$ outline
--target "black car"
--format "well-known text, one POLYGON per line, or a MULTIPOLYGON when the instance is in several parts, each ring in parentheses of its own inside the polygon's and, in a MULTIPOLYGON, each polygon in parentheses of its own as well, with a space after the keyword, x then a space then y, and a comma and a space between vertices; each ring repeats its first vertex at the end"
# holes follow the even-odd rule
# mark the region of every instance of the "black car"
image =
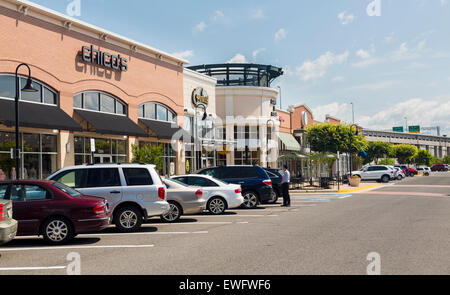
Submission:
POLYGON ((198 174, 209 175, 211 176, 227 182, 241 185, 244 200, 243 207, 246 208, 256 208, 259 203, 263 203, 272 200, 272 180, 264 169, 258 166, 221 166, 219 167, 215 167, 203 169, 197 172, 198 174))
POLYGON ((281 184, 282 180, 281 170, 280 169, 270 168, 263 168, 267 173, 271 179, 272 181, 272 188, 273 190, 272 195, 272 199, 266 202, 266 203, 271 204, 273 204, 277 202, 278 198, 281 198, 282 196, 281 184))

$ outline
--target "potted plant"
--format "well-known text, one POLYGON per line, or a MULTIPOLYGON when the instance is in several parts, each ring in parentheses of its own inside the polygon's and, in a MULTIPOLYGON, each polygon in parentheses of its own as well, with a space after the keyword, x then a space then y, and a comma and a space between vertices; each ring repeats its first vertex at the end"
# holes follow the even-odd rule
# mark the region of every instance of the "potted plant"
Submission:
POLYGON ((349 183, 351 187, 359 187, 361 179, 359 176, 355 175, 351 177, 350 176, 349 183))

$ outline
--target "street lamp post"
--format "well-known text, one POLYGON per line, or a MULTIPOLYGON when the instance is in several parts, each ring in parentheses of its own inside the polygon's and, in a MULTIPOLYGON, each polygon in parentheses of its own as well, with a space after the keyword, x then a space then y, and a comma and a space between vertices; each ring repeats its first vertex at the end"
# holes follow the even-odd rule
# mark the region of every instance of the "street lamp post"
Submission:
POLYGON ((21 171, 20 158, 20 143, 19 136, 20 138, 19 128, 20 110, 19 106, 20 90, 19 81, 18 71, 20 67, 25 66, 28 70, 28 76, 26 84, 20 91, 26 92, 35 92, 39 91, 33 88, 31 76, 31 70, 27 63, 22 63, 17 66, 15 73, 15 86, 16 90, 15 99, 15 135, 16 143, 14 155, 16 163, 16 179, 21 179, 20 169, 21 171))
POLYGON ((352 123, 355 124, 355 117, 354 108, 354 104, 355 103, 351 102, 352 108, 352 123))
POLYGON ((356 135, 358 135, 358 126, 356 124, 352 124, 350 127, 350 157, 349 161, 350 165, 350 177, 352 177, 353 165, 353 153, 352 149, 353 149, 352 145, 353 141, 353 133, 352 131, 354 126, 356 129, 356 135))
POLYGON ((269 126, 269 122, 272 122, 272 124, 276 124, 275 123, 272 119, 268 119, 266 123, 267 127, 266 132, 267 133, 266 136, 266 158, 267 168, 269 168, 269 139, 267 130, 269 126))

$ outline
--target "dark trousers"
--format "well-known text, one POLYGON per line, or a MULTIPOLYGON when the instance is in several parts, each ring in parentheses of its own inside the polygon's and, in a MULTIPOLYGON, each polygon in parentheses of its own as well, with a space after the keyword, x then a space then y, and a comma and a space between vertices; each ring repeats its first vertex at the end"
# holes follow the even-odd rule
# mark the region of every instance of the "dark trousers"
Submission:
POLYGON ((289 205, 291 204, 289 190, 289 183, 284 183, 283 182, 282 187, 283 205, 289 205))

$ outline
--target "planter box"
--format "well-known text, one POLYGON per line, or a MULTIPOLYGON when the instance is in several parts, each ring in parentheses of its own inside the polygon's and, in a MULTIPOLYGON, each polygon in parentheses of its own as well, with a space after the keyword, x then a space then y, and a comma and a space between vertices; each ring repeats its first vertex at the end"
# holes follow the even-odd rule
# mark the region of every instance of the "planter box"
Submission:
POLYGON ((350 178, 349 181, 350 186, 353 187, 359 187, 361 179, 359 178, 350 178))

